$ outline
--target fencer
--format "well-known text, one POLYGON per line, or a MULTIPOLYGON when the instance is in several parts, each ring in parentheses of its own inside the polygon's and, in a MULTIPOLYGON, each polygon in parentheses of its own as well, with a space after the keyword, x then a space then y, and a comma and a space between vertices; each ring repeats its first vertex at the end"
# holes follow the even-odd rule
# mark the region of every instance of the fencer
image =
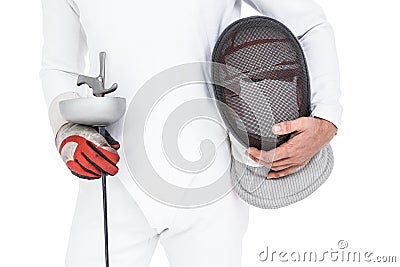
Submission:
MULTIPOLYGON (((58 104, 61 100, 86 96, 91 93, 76 85, 78 74, 88 73, 95 74, 98 69, 98 53, 106 50, 108 58, 108 79, 119 83, 118 94, 129 101, 146 81, 167 68, 189 62, 210 61, 211 49, 226 26, 240 17, 241 0, 147 1, 136 2, 130 1, 58 0, 42 0, 44 40, 40 77, 58 150, 67 166, 75 175, 87 179, 79 179, 79 191, 66 258, 66 267, 96 267, 104 265, 102 225, 101 184, 96 182, 102 170, 108 174, 109 206, 110 248, 110 267, 148 266, 155 248, 159 240, 164 248, 171 267, 241 266, 242 239, 247 227, 249 207, 232 191, 223 198, 209 205, 191 209, 184 209, 160 203, 141 190, 130 175, 124 156, 118 149, 122 140, 123 119, 109 128, 106 139, 99 135, 93 127, 68 123, 60 115, 58 104)), ((306 157, 310 158, 332 138, 340 124, 342 108, 339 102, 340 90, 338 65, 333 31, 320 6, 312 0, 245 0, 253 7, 266 16, 272 17, 287 25, 298 38, 305 52, 311 79, 311 100, 312 118, 280 124, 276 128, 276 133, 287 133, 301 129, 301 133, 295 138, 311 142, 306 157)), ((206 136, 218 144, 214 167, 195 177, 208 182, 218 175, 218 169, 230 163, 231 151, 229 139, 223 130, 198 128, 191 131, 192 135, 180 145, 190 155, 193 146, 206 136)), ((197 86, 184 94, 177 93, 166 106, 177 105, 192 97, 202 97, 208 94, 206 86, 197 86)), ((308 158, 292 157, 292 161, 277 165, 273 177, 280 177, 292 171, 308 158)), ((152 156, 160 172, 175 173, 167 168, 154 152, 152 156)), ((261 151, 250 151, 255 161, 263 157, 261 151)), ((159 124, 156 119, 149 122, 150 126, 159 124)), ((183 174, 175 183, 184 180, 183 174)), ((157 137, 149 133, 150 139, 157 137)))

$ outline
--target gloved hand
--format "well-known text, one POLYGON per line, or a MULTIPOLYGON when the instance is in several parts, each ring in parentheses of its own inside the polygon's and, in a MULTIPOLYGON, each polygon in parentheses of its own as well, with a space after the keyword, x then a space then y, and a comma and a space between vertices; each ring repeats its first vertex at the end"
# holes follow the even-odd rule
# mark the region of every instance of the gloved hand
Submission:
POLYGON ((56 146, 63 160, 74 175, 86 179, 96 179, 101 177, 101 171, 104 171, 108 175, 114 175, 118 172, 118 168, 116 165, 120 158, 116 150, 118 150, 120 146, 118 142, 106 131, 105 137, 99 134, 97 128, 68 122, 62 126, 61 126, 56 135, 56 146))

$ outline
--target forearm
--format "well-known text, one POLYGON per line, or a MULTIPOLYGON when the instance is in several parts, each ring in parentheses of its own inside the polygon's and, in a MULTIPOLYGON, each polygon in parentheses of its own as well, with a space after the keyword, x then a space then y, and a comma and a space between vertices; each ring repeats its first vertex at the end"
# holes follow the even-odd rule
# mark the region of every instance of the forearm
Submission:
POLYGON ((341 92, 340 89, 340 77, 335 42, 332 28, 328 22, 325 22, 314 27, 300 38, 300 42, 303 48, 307 63, 310 78, 311 100, 311 106, 312 116, 321 118, 329 121, 334 124, 337 128, 340 126, 342 114, 342 107, 339 101, 341 92))

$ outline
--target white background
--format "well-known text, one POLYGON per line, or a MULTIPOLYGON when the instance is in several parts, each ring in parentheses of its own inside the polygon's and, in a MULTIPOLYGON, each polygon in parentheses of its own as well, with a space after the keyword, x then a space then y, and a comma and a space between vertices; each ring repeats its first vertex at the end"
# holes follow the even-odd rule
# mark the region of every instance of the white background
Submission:
MULTIPOLYGON (((349 249, 355 251, 371 251, 379 255, 395 255, 400 263, 400 231, 399 206, 400 200, 399 139, 398 135, 400 86, 398 80, 400 76, 399 2, 394 0, 369 1, 363 0, 319 0, 335 30, 341 70, 344 113, 343 122, 338 135, 333 142, 336 160, 334 172, 328 181, 310 197, 287 208, 275 210, 251 209, 251 220, 244 244, 243 266, 266 266, 271 263, 258 261, 258 254, 268 246, 273 250, 302 251, 323 251, 337 248, 337 242, 342 239, 349 242, 349 249)), ((63 266, 64 257, 77 193, 77 180, 67 171, 54 146, 52 133, 49 126, 39 78, 42 40, 40 1, 23 0, 19 1, 2 1, 0 5, 0 27, 1 31, 0 54, 1 95, 0 100, 1 127, 0 240, 0 265, 8 267, 21 266, 63 266)), ((151 267, 168 266, 163 251, 159 246, 154 257, 151 267)), ((253 14, 249 8, 245 6, 244 15, 253 14)), ((394 267, 398 264, 385 264, 394 267)))

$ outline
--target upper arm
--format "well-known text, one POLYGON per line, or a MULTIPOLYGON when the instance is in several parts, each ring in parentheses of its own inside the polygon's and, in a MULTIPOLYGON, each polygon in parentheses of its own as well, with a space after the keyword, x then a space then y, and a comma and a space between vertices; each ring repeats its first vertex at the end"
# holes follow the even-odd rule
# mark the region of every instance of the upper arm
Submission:
POLYGON ((48 106, 55 97, 64 92, 77 90, 76 83, 76 75, 84 71, 85 67, 85 55, 87 51, 86 37, 80 21, 78 11, 71 6, 66 0, 42 0, 43 24, 43 40, 41 69, 39 74, 42 81, 42 85, 46 101, 48 106))
POLYGON ((328 22, 322 9, 314 0, 244 0, 261 13, 266 16, 276 19, 284 24, 298 37, 306 58, 310 77, 311 103, 312 116, 320 117, 331 122, 337 127, 341 124, 342 107, 339 101, 340 95, 340 79, 338 62, 334 36, 332 28, 328 22))
POLYGON ((312 28, 319 24, 324 23, 326 20, 325 14, 319 5, 312 0, 243 0, 264 15, 276 19, 286 25, 296 36, 300 36, 304 34, 312 28))

